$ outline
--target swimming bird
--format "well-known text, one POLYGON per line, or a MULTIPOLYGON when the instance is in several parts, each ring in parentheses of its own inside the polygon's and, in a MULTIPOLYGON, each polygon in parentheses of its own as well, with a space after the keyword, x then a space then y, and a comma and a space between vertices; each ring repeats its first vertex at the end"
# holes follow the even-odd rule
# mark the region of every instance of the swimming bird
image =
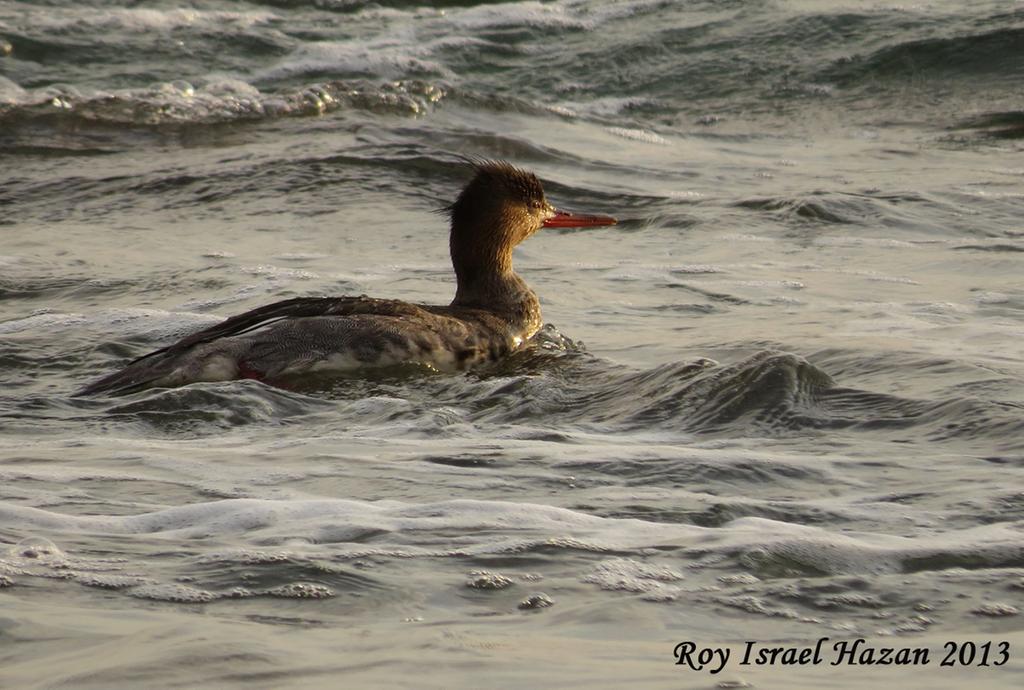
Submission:
POLYGON ((455 297, 447 307, 360 296, 306 297, 284 300, 234 316, 130 362, 125 368, 90 384, 76 394, 121 393, 149 387, 172 387, 197 382, 256 379, 272 385, 297 375, 341 373, 359 369, 412 363, 425 365, 444 372, 462 371, 496 361, 523 346, 542 326, 539 299, 512 267, 512 249, 543 227, 589 227, 613 225, 617 221, 610 216, 577 214, 556 210, 546 199, 541 182, 534 174, 502 161, 473 161, 473 177, 446 211, 450 214, 450 253, 457 284, 455 297))

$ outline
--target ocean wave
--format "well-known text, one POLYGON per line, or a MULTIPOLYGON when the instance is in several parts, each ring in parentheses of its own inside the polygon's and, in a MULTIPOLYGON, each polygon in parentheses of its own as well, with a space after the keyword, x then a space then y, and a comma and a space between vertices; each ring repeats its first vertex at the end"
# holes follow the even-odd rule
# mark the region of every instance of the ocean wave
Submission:
POLYGON ((478 39, 447 37, 421 44, 410 37, 389 36, 366 40, 324 41, 305 43, 285 59, 272 67, 255 75, 255 80, 264 82, 277 81, 298 76, 327 75, 331 78, 359 76, 394 79, 427 78, 452 79, 456 74, 430 56, 440 48, 457 48, 470 50, 489 43, 478 39))
POLYGON ((348 377, 295 379, 284 392, 245 381, 197 385, 179 389, 150 391, 107 405, 107 414, 124 421, 136 419, 171 433, 185 425, 208 434, 219 428, 303 415, 304 399, 311 414, 333 399, 338 421, 364 429, 398 424, 409 433, 456 433, 462 420, 499 429, 508 425, 573 432, 673 434, 683 437, 729 437, 754 435, 781 438, 824 432, 900 436, 912 428, 920 438, 965 443, 982 442, 1001 452, 1019 451, 1024 425, 1016 408, 1008 403, 949 395, 932 399, 914 399, 840 386, 824 370, 791 353, 763 350, 743 360, 723 365, 707 360, 673 363, 638 371, 609 365, 551 330, 543 340, 492 368, 470 376, 428 376, 419 368, 374 371, 348 377))
MULTIPOLYGON (((637 116, 639 121, 608 123, 626 130, 653 131, 668 118, 709 122, 708 117, 746 120, 765 111, 764 102, 772 101, 772 110, 825 96, 845 107, 865 88, 894 83, 912 87, 932 77, 981 78, 994 92, 1005 95, 1017 67, 1010 57, 1022 34, 1016 12, 977 18, 953 11, 939 18, 910 8, 875 8, 867 11, 803 12, 791 10, 766 18, 764 9, 691 2, 685 8, 653 0, 599 6, 578 2, 471 3, 439 8, 400 2, 381 8, 362 1, 315 2, 267 2, 274 10, 230 11, 181 9, 62 9, 0 15, 10 47, 10 81, 30 91, 65 84, 84 93, 99 84, 105 92, 124 97, 125 84, 185 82, 194 83, 201 98, 207 82, 230 79, 283 94, 296 93, 312 80, 439 81, 501 101, 510 95, 555 112, 637 116), (603 31, 601 46, 585 46, 567 61, 544 38, 603 31), (346 12, 345 22, 322 22, 320 10, 346 12), (127 74, 121 64, 127 52, 143 65, 127 74), (540 67, 553 76, 536 79, 540 67)), ((206 104, 214 113, 195 113, 194 120, 261 118, 261 109, 318 110, 315 104, 298 105, 285 97, 249 95, 257 102, 242 105, 243 113, 224 116, 224 104, 206 104)), ((183 110, 177 102, 162 102, 169 113, 154 113, 142 103, 136 121, 165 121, 183 110)), ((899 110, 907 94, 887 88, 873 111, 899 110)), ((0 81, 0 97, 9 104, 12 87, 0 81)), ((55 91, 47 101, 74 103, 55 91)), ((992 130, 999 136, 1017 131, 1011 127, 992 130)))
POLYGON ((859 607, 876 610, 881 605, 865 584, 795 580, 815 596, 806 600, 792 587, 787 598, 774 590, 779 579, 874 576, 874 590, 887 591, 885 576, 1024 567, 1019 522, 902 536, 866 533, 842 534, 827 529, 746 516, 713 528, 597 516, 547 505, 463 499, 416 504, 392 500, 366 501, 339 499, 272 500, 226 499, 128 515, 76 515, 0 502, 0 516, 6 533, 26 535, 0 553, 0 572, 13 587, 31 578, 56 578, 145 598, 196 603, 254 596, 291 596, 316 600, 340 592, 386 590, 389 571, 419 559, 486 564, 497 556, 507 565, 536 563, 538 556, 553 552, 562 554, 559 568, 600 590, 640 593, 655 601, 668 602, 680 596, 748 608, 753 606, 768 614, 785 600, 812 608, 859 607), (124 550, 124 541, 160 545, 154 557, 106 558, 76 552, 74 545, 82 533, 94 540, 115 540, 124 550), (744 574, 711 589, 700 572, 710 564, 744 574), (370 573, 357 567, 368 560, 381 564, 370 573), (692 577, 706 584, 694 591, 685 586, 692 577), (158 553, 169 549, 176 555, 170 563, 158 553))
POLYGON ((246 82, 235 79, 222 79, 197 87, 185 81, 162 83, 149 88, 90 92, 67 86, 54 86, 30 91, 10 92, 9 100, 0 104, 0 121, 15 129, 18 125, 73 124, 114 127, 122 125, 146 127, 223 123, 315 115, 346 108, 413 116, 421 114, 446 95, 442 87, 426 82, 399 82, 377 85, 364 83, 334 81, 309 85, 298 90, 282 93, 264 92, 246 82))
MULTIPOLYGON (((787 221, 824 226, 859 226, 873 229, 884 228, 890 233, 885 237, 867 237, 850 232, 820 236, 814 240, 819 243, 846 246, 874 245, 907 248, 918 246, 914 241, 934 243, 939 232, 945 232, 950 238, 960 236, 964 233, 981 234, 985 231, 974 224, 959 225, 936 229, 930 219, 938 212, 954 214, 961 205, 955 193, 938 194, 908 189, 865 189, 860 191, 816 191, 800 196, 762 197, 743 199, 733 203, 736 207, 775 216, 787 221)), ((1007 211, 1015 205, 1016 199, 994 197, 985 200, 994 210, 1007 211)))
POLYGON ((247 12, 182 8, 168 9, 134 8, 63 7, 56 11, 52 8, 22 11, 18 19, 37 31, 64 34, 86 31, 129 31, 136 32, 167 31, 185 27, 248 27, 281 19, 277 14, 264 10, 256 10, 247 12))
POLYGON ((449 21, 457 28, 474 30, 504 28, 546 28, 586 30, 593 29, 594 25, 562 5, 527 1, 492 5, 482 4, 460 10, 449 15, 449 21))
POLYGON ((923 77, 976 78, 980 75, 1002 76, 1020 71, 1019 61, 1015 59, 1015 49, 1024 39, 1024 27, 1010 26, 990 30, 936 37, 911 39, 881 48, 863 57, 843 59, 821 73, 826 78, 845 85, 884 78, 917 79, 923 77))
POLYGON ((1024 138, 1024 110, 1012 110, 1006 111, 986 112, 964 118, 950 126, 949 129, 958 132, 968 132, 977 137, 999 140, 1014 140, 1024 138))

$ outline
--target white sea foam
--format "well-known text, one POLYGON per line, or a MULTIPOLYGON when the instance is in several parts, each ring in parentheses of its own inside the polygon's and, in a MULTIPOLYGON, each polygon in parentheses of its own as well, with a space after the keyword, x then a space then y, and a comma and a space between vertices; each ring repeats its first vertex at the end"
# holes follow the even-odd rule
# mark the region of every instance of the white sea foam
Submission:
POLYGON ((0 323, 0 334, 9 335, 15 335, 23 333, 35 333, 41 331, 61 330, 90 322, 91 318, 81 314, 51 313, 47 312, 14 319, 0 323))
POLYGON ((0 75, 0 103, 19 103, 26 97, 27 93, 21 86, 4 76, 0 75))
POLYGON ((93 8, 63 8, 58 11, 34 11, 26 18, 35 28, 58 31, 87 28, 97 30, 131 32, 168 31, 182 27, 203 26, 224 26, 236 28, 243 28, 280 19, 273 11, 255 10, 247 12, 225 11, 211 11, 183 8, 162 10, 142 8, 99 9, 93 8))
MULTIPOLYGON (((637 97, 628 97, 606 96, 582 101, 564 101, 555 106, 551 106, 552 110, 556 112, 560 109, 565 113, 573 116, 580 115, 588 115, 602 117, 611 117, 619 115, 631 108, 653 103, 652 99, 637 97)), ((608 130, 618 134, 620 129, 625 132, 634 132, 642 130, 613 127, 608 130)))
POLYGON ((116 332, 122 336, 131 336, 145 335, 158 338, 174 336, 222 320, 219 316, 205 314, 174 312, 156 309, 134 308, 103 309, 86 315, 77 313, 44 312, 0 323, 0 334, 14 335, 19 334, 37 335, 41 332, 54 332, 85 327, 106 332, 116 332))
POLYGON ((627 558, 615 558, 600 562, 588 573, 581 578, 583 582, 595 584, 604 590, 630 592, 643 594, 645 598, 663 601, 669 601, 675 598, 680 590, 674 583, 684 580, 685 576, 677 570, 665 565, 655 565, 627 558))
MULTIPOLYGON (((538 504, 463 499, 419 504, 395 501, 226 499, 131 515, 73 515, 20 505, 0 504, 0 520, 10 530, 51 539, 57 553, 63 540, 76 533, 143 536, 165 539, 208 539, 215 535, 264 547, 287 544, 290 552, 323 552, 353 556, 370 550, 432 557, 463 554, 514 553, 538 547, 556 547, 597 551, 634 551, 667 546, 739 555, 742 563, 755 570, 768 560, 781 558, 835 574, 898 572, 908 560, 945 555, 967 555, 997 563, 1019 559, 1024 552, 1019 529, 1013 524, 984 525, 954 532, 900 536, 859 532, 840 534, 825 529, 756 517, 739 518, 717 528, 593 516, 573 510, 538 504), (439 542, 437 535, 452 535, 439 542)), ((624 569, 612 563, 593 576, 603 583, 626 573, 633 579, 667 582, 683 578, 672 568, 657 566, 624 569)), ((17 548, 7 558, 20 558, 17 548)))
MULTIPOLYGON (((324 113, 355 102, 361 107, 380 108, 414 114, 421 113, 426 105, 440 100, 445 94, 440 88, 427 84, 412 93, 402 84, 395 83, 378 86, 349 85, 338 82, 311 85, 286 93, 263 93, 256 87, 239 79, 222 75, 208 75, 198 79, 199 87, 181 79, 141 88, 103 90, 57 84, 37 89, 25 90, 0 88, 0 102, 27 108, 72 112, 89 121, 136 125, 158 125, 172 123, 215 123, 324 113)), ((265 73, 265 78, 274 78, 278 71, 289 74, 307 70, 336 72, 344 69, 345 60, 310 61, 301 56, 265 73)), ((400 68, 395 74, 401 76, 412 63, 396 58, 392 63, 400 68)), ((383 54, 369 57, 383 65, 392 59, 383 54)), ((422 67, 428 71, 433 68, 423 62, 422 67)), ((351 63, 360 71, 357 60, 351 63)))
POLYGON ((374 38, 339 41, 327 41, 306 43, 275 66, 259 75, 260 79, 278 79, 305 73, 359 74, 388 75, 396 78, 407 76, 411 73, 429 74, 450 78, 455 76, 439 62, 429 59, 435 50, 452 44, 449 39, 436 42, 419 43, 410 28, 374 38))
POLYGON ((240 270, 244 273, 256 276, 266 276, 273 280, 310 280, 319 278, 319 274, 308 270, 262 264, 261 265, 242 267, 240 270))
POLYGON ((448 14, 448 19, 454 26, 464 29, 478 29, 516 27, 547 28, 568 28, 586 30, 595 27, 593 22, 567 11, 565 7, 557 4, 544 4, 534 1, 507 3, 495 5, 483 5, 448 14))
POLYGON ((899 249, 908 248, 916 248, 921 246, 915 243, 891 238, 869 237, 835 236, 824 236, 813 239, 814 243, 819 245, 845 247, 875 247, 899 249))
POLYGON ((612 134, 624 138, 645 143, 663 145, 668 142, 665 138, 653 132, 647 130, 634 128, 611 127, 606 130, 612 134))

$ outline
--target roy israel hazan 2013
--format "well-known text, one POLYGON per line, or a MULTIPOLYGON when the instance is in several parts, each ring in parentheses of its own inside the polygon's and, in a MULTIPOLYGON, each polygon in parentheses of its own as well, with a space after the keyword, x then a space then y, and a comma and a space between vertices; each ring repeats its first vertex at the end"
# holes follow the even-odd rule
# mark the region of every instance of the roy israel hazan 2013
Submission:
MULTIPOLYGON (((762 645, 755 641, 747 641, 737 653, 738 664, 742 666, 811 665, 827 663, 834 666, 845 665, 926 665, 930 662, 928 647, 885 647, 868 645, 864 639, 840 640, 827 647, 830 638, 822 637, 812 646, 772 646, 762 645)), ((677 665, 683 665, 695 670, 707 670, 713 674, 720 672, 729 662, 733 651, 726 647, 701 646, 691 640, 677 644, 674 650, 677 665)))

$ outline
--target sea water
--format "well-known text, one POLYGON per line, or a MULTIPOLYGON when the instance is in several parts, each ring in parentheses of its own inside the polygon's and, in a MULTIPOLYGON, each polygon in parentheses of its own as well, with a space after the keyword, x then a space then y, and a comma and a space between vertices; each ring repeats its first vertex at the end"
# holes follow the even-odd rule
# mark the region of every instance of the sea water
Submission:
POLYGON ((366 2, 351 0, 144 2, 0 1, 0 683, 4 688, 307 687, 844 687, 1019 687, 1024 669, 1024 92, 1024 4, 1007 0, 898 2, 742 1, 366 2), (131 359, 232 314, 292 296, 360 294, 445 304, 453 293, 444 208, 471 175, 464 156, 505 159, 538 173, 556 207, 618 216, 616 228, 543 231, 516 250, 516 268, 540 296, 547 325, 530 346, 494 368, 456 376, 417 371, 356 376, 287 391, 247 380, 81 399, 73 391, 131 359), (904 666, 877 663, 883 649, 928 649, 930 663, 904 666), (830 664, 861 638, 875 662, 830 664))

